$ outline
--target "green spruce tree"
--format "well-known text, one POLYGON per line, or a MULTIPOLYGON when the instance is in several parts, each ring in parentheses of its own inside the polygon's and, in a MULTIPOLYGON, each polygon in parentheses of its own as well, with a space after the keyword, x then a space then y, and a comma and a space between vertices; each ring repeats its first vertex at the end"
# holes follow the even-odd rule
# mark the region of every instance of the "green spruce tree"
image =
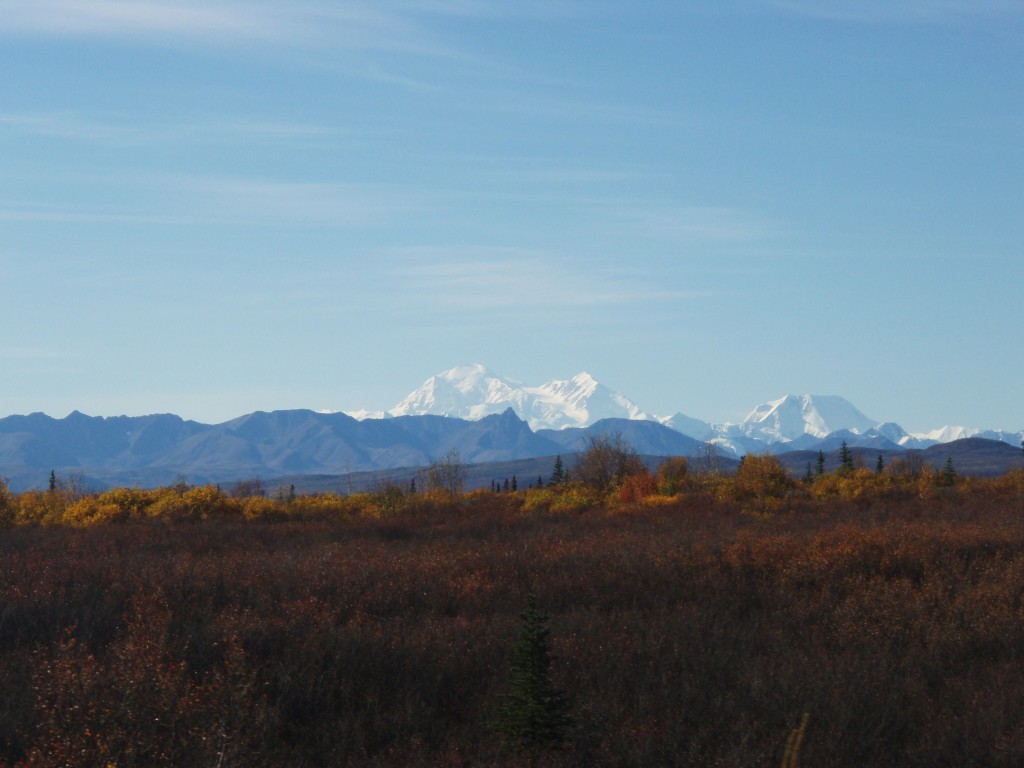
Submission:
POLYGON ((842 474, 848 474, 853 472, 854 468, 854 462, 852 453, 845 440, 841 444, 839 455, 839 472, 842 474))
POLYGON ((557 455, 555 461, 554 467, 549 481, 549 485, 554 486, 564 483, 566 479, 566 473, 562 459, 560 455, 557 455))
POLYGON ((823 451, 819 450, 816 462, 816 475, 821 476, 825 474, 825 457, 823 451))
POLYGON ((943 470, 939 477, 939 484, 944 487, 952 487, 956 485, 957 477, 952 457, 948 457, 943 470))
POLYGON ((510 687, 499 706, 492 727, 500 736, 506 751, 527 756, 530 767, 536 766, 542 753, 562 746, 573 723, 564 694, 554 685, 550 677, 550 650, 547 617, 537 606, 536 596, 532 592, 528 595, 526 608, 522 614, 518 639, 512 651, 510 687))

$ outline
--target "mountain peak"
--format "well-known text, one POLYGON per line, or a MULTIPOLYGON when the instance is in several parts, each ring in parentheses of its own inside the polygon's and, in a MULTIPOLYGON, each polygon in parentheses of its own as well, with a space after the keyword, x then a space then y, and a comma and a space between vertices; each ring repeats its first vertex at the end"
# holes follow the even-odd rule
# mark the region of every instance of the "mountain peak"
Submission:
POLYGON ((590 374, 584 371, 579 373, 572 377, 571 381, 579 387, 596 388, 598 384, 597 380, 590 374))
POLYGON ((485 365, 477 364, 460 365, 447 370, 433 377, 448 382, 462 391, 469 391, 479 386, 480 382, 490 379, 503 379, 501 377, 489 370, 485 365))
POLYGON ((838 396, 805 394, 788 396, 757 406, 736 428, 740 434, 769 439, 773 442, 788 442, 804 435, 823 437, 833 432, 844 430, 860 435, 879 424, 866 416, 844 398, 838 396))
POLYGON ((499 414, 510 408, 533 429, 544 428, 557 429, 588 426, 603 418, 645 419, 649 417, 625 397, 603 386, 590 373, 582 372, 567 380, 553 380, 538 386, 528 386, 495 373, 482 364, 459 365, 431 377, 388 412, 391 416, 434 414, 470 419, 479 419, 492 414, 499 414))

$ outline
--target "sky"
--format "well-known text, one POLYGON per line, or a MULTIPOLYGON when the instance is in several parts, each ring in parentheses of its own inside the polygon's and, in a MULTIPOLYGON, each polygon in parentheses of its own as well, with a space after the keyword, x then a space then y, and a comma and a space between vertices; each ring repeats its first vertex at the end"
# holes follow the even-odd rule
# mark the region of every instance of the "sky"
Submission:
POLYGON ((471 362, 531 385, 585 371, 651 413, 738 422, 757 404, 789 394, 841 394, 871 418, 922 431, 948 424, 1015 430, 1023 428, 1024 326, 1024 4, 1017 0, 517 0, 274 0, 0 0, 0 414, 81 412, 102 417, 166 412, 214 424, 260 409, 386 410, 434 373, 471 362))

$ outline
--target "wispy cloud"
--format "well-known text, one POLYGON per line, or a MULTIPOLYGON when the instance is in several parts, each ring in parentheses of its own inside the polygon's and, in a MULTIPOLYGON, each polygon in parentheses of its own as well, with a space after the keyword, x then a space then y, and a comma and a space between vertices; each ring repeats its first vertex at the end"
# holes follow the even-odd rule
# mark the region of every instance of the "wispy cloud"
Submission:
POLYGON ((639 233, 651 237, 689 243, 703 243, 716 242, 747 243, 775 238, 783 233, 783 226, 756 212, 737 207, 670 205, 661 204, 621 205, 609 213, 639 233))
POLYGON ((961 22, 973 18, 989 19, 1011 16, 1024 19, 1024 6, 1016 0, 763 0, 764 4, 789 13, 832 21, 871 24, 916 24, 943 25, 961 22))
POLYGON ((0 130, 13 131, 24 134, 66 139, 120 141, 131 135, 135 131, 125 126, 120 126, 109 123, 97 122, 79 114, 63 113, 0 113, 0 130))
MULTIPOLYGON (((192 38, 220 36, 262 39, 281 36, 288 27, 275 29, 271 22, 276 19, 267 6, 256 6, 247 14, 243 5, 125 0, 33 0, 29 2, 14 0, 3 4, 0 16, 0 30, 5 32, 84 36, 110 36, 160 33, 192 38)), ((278 14, 276 21, 283 21, 278 14)))
POLYGON ((78 178, 75 183, 91 187, 116 186, 121 194, 118 202, 105 205, 41 203, 29 200, 0 200, 0 221, 34 223, 78 223, 193 224, 260 227, 380 227, 398 216, 410 216, 430 210, 433 204, 428 194, 383 184, 291 181, 237 177, 162 174, 144 175, 122 174, 103 178, 78 178))
POLYGON ((416 248, 391 251, 395 264, 388 272, 388 281, 401 290, 402 301, 428 305, 437 310, 492 310, 511 309, 535 311, 541 309, 556 311, 649 303, 656 301, 703 298, 709 294, 702 291, 674 288, 644 272, 603 267, 567 258, 562 254, 518 248, 484 247, 455 249, 416 248))
POLYGON ((0 201, 0 221, 15 223, 116 224, 134 223, 139 224, 170 223, 175 220, 168 216, 142 214, 120 211, 90 209, 83 207, 71 207, 51 205, 35 205, 0 201))
POLYGON ((0 3, 0 34, 29 34, 81 37, 153 37, 192 42, 272 42, 294 45, 315 42, 351 49, 378 49, 436 54, 451 52, 429 33, 427 22, 432 19, 455 18, 499 19, 513 17, 560 17, 569 12, 567 3, 520 2, 515 4, 475 0, 394 0, 321 2, 281 2, 222 0, 34 0, 9 0, 0 3))
POLYGON ((191 219, 223 223, 268 224, 289 224, 311 226, 372 226, 381 224, 394 215, 429 209, 429 203, 421 196, 392 186, 377 184, 297 182, 238 178, 184 176, 169 181, 178 190, 179 203, 174 206, 191 219))
POLYGON ((502 93, 500 100, 494 100, 491 105, 493 109, 518 116, 526 114, 554 120, 583 124, 598 122, 610 124, 636 124, 666 127, 681 126, 684 121, 657 108, 621 102, 604 102, 558 96, 521 93, 507 93, 502 93))
POLYGON ((7 131, 25 135, 76 141, 116 143, 120 145, 190 141, 199 142, 236 141, 240 139, 264 142, 278 142, 307 141, 337 136, 339 130, 320 124, 264 120, 256 118, 250 120, 240 119, 181 122, 141 123, 131 117, 123 115, 94 115, 73 111, 53 112, 0 113, 0 132, 7 131))

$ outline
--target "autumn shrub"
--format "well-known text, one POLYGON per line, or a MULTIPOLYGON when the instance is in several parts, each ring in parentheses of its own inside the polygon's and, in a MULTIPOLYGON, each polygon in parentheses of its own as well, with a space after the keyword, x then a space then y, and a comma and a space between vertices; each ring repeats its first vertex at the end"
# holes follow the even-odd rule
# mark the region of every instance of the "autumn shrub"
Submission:
POLYGON ((266 725, 258 699, 245 690, 252 687, 253 672, 236 668, 244 662, 244 652, 230 641, 226 644, 220 664, 198 677, 185 661, 170 654, 165 642, 172 616, 157 598, 143 597, 135 601, 122 630, 101 656, 84 649, 69 632, 37 665, 33 677, 37 710, 36 742, 20 765, 30 768, 69 765, 122 766, 196 766, 245 764, 258 746, 261 728, 266 725))
POLYGON ((0 477, 0 528, 8 527, 12 525, 16 522, 18 515, 18 507, 16 499, 11 493, 5 480, 0 477))
POLYGON ((558 486, 552 496, 549 508, 550 512, 579 512, 602 507, 604 503, 604 498, 593 490, 578 482, 569 482, 558 486))
POLYGON ((213 484, 182 489, 177 487, 164 489, 151 504, 146 507, 146 513, 150 517, 167 521, 189 521, 196 522, 204 520, 235 516, 241 513, 239 501, 229 497, 213 484))
POLYGON ((248 496, 241 500, 242 515, 247 520, 257 520, 268 522, 281 521, 287 519, 289 512, 287 505, 280 501, 260 496, 248 496))
POLYGON ((1016 468, 996 477, 980 479, 976 478, 969 479, 968 485, 979 493, 1003 499, 1017 499, 1024 500, 1024 468, 1016 468))
POLYGON ((578 485, 582 485, 599 496, 603 496, 619 485, 629 476, 647 471, 634 448, 620 434, 589 436, 585 441, 585 449, 578 455, 575 466, 570 470, 570 478, 578 485))
POLYGON ((527 499, 537 489, 529 489, 513 492, 505 492, 497 493, 484 489, 477 489, 463 495, 461 505, 470 513, 487 515, 495 512, 513 514, 524 511, 526 507, 527 499))
POLYGON ((135 488, 118 487, 104 491, 97 496, 97 502, 101 505, 112 505, 117 507, 126 518, 141 518, 145 516, 147 508, 154 502, 157 492, 135 488))
POLYGON ((116 504, 106 503, 101 503, 97 497, 88 496, 78 500, 67 507, 62 521, 66 524, 78 527, 123 522, 129 518, 128 513, 116 504))
POLYGON ((380 508, 376 501, 372 493, 355 493, 344 497, 342 503, 342 514, 350 516, 379 516, 380 512, 380 508))
POLYGON ((52 492, 47 492, 36 490, 28 490, 18 495, 18 505, 17 522, 21 524, 36 525, 46 525, 59 524, 63 519, 65 507, 65 501, 60 493, 52 492))
POLYGON ((554 500, 558 494, 557 486, 548 486, 550 487, 535 489, 528 489, 525 493, 522 507, 522 511, 531 513, 536 512, 544 512, 549 511, 554 500))
POLYGON ((308 519, 336 519, 348 514, 349 498, 335 493, 318 493, 320 494, 299 495, 290 503, 290 507, 292 516, 308 519))
POLYGON ((616 493, 618 504, 625 505, 638 503, 647 497, 652 496, 658 493, 658 480, 648 472, 644 471, 626 476, 617 487, 616 493))
POLYGON ((656 473, 658 493, 667 496, 673 496, 687 489, 689 469, 688 460, 684 457, 679 456, 669 458, 660 464, 656 473))
POLYGON ((740 464, 734 476, 721 483, 718 490, 724 497, 739 502, 745 510, 767 515, 775 514, 787 508, 785 499, 796 491, 796 483, 782 466, 777 457, 769 455, 747 455, 740 464))
POLYGON ((865 504, 883 499, 899 500, 918 494, 918 476, 874 472, 865 468, 859 468, 846 473, 829 473, 815 477, 809 488, 809 494, 820 501, 826 501, 831 498, 839 498, 865 504))
MULTIPOLYGON (((811 712, 799 755, 807 767, 978 765, 1006 768, 1024 764, 1023 532, 1020 496, 1010 483, 958 481, 955 499, 917 494, 918 476, 893 477, 892 488, 847 498, 837 493, 765 495, 766 515, 730 496, 693 488, 671 497, 654 495, 617 510, 582 485, 504 493, 477 492, 439 505, 420 499, 392 515, 377 515, 365 497, 297 496, 286 520, 244 519, 241 505, 197 523, 185 513, 157 526, 131 517, 118 525, 13 526, 0 541, 0 765, 362 766, 507 765, 498 737, 487 729, 504 702, 523 602, 532 591, 549 618, 552 685, 565 692, 574 724, 561 751, 543 757, 546 766, 781 765, 788 735, 811 712)), ((183 499, 189 489, 176 488, 152 494, 183 499)))
POLYGON ((369 494, 373 508, 378 515, 389 515, 394 514, 402 508, 409 493, 407 489, 391 481, 383 481, 376 484, 369 494))

